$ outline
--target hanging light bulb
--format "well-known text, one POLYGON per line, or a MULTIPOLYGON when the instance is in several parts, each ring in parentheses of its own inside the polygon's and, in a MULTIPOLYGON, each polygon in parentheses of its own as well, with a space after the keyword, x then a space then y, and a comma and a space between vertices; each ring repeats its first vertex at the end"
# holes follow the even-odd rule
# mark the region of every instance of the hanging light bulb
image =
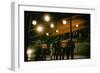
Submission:
POLYGON ((37 23, 36 19, 35 21, 34 19, 32 22, 33 25, 36 25, 37 23))
POLYGON ((38 32, 42 32, 43 31, 43 27, 42 26, 38 26, 37 29, 38 32))
POLYGON ((79 25, 78 24, 75 25, 78 29, 79 25))
POLYGON ((54 28, 54 24, 50 24, 50 27, 53 28, 54 28))
POLYGON ((65 20, 62 21, 63 24, 67 24, 67 21, 65 20))
POLYGON ((56 32, 57 33, 60 31, 57 29, 56 32))
POLYGON ((46 33, 47 36, 49 36, 49 33, 46 33))
POLYGON ((50 21, 50 16, 49 15, 45 15, 44 17, 45 21, 48 21, 46 22, 50 21))

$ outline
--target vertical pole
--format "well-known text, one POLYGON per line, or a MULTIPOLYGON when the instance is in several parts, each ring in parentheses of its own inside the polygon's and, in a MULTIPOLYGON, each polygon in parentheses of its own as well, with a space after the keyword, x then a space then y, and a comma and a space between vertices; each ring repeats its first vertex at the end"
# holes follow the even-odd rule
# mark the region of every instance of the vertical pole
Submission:
POLYGON ((32 18, 32 14, 30 14, 29 26, 29 33, 28 31, 29 35, 28 34, 29 37, 29 45, 31 45, 31 28, 32 18))
POLYGON ((72 16, 70 16, 70 39, 72 42, 72 16))

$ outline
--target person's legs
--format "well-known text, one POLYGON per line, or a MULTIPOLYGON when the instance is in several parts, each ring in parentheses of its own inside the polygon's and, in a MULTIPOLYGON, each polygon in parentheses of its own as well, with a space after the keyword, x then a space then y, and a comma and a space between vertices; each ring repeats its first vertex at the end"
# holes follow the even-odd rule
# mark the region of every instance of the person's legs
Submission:
POLYGON ((57 55, 58 57, 58 53, 56 49, 55 51, 55 60, 59 59, 58 58, 57 55))
POLYGON ((53 54, 51 50, 50 53, 50 57, 52 61, 52 56, 53 54))
POLYGON ((69 59, 70 54, 67 54, 67 59, 69 59))
POLYGON ((46 60, 46 49, 44 49, 43 52, 43 60, 46 60))
POLYGON ((56 58, 56 50, 54 50, 54 61, 56 58))
POLYGON ((42 60, 44 60, 44 48, 42 51, 42 60))
POLYGON ((68 52, 66 47, 65 49, 65 55, 64 53, 66 60, 67 58, 67 56, 68 52))
POLYGON ((60 53, 59 49, 57 49, 56 60, 59 60, 60 53))
POLYGON ((65 52, 64 47, 62 50, 62 60, 64 60, 65 52))
POLYGON ((70 50, 71 49, 67 48, 67 53, 66 51, 67 55, 67 59, 69 59, 70 54, 70 50))
POLYGON ((74 49, 71 49, 71 59, 74 59, 74 49))
POLYGON ((59 51, 60 61, 62 57, 62 51, 60 47, 59 51))

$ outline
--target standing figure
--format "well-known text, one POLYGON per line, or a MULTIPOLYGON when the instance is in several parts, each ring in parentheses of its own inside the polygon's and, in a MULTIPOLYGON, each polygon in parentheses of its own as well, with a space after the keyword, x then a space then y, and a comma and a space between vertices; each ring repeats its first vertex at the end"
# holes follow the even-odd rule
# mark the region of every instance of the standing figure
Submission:
POLYGON ((75 45, 73 41, 69 40, 67 44, 67 58, 68 60, 70 55, 72 60, 74 57, 74 51, 75 45))
POLYGON ((71 59, 74 59, 74 54, 75 44, 73 40, 71 43, 71 59))
POLYGON ((53 45, 54 44, 50 44, 50 55, 51 61, 53 58, 54 50, 53 45))
POLYGON ((42 46, 42 59, 45 60, 46 60, 47 50, 48 50, 47 47, 48 47, 47 43, 43 43, 42 46))
POLYGON ((57 60, 59 59, 59 55, 61 60, 61 52, 60 41, 56 42, 58 43, 55 43, 54 47, 55 51, 54 55, 54 59, 57 60))
POLYGON ((61 56, 62 54, 61 58, 63 61, 66 56, 67 58, 67 49, 66 42, 62 42, 61 47, 62 48, 61 51, 61 56))

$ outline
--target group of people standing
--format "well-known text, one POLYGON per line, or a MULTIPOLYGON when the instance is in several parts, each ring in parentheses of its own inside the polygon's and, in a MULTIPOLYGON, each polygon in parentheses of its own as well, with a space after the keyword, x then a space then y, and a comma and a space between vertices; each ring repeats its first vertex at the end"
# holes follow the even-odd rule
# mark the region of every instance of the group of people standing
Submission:
POLYGON ((61 42, 59 41, 55 43, 53 49, 54 49, 53 53, 54 52, 51 57, 51 60, 53 56, 54 58, 52 59, 56 60, 59 60, 70 59, 70 56, 72 60, 74 57, 74 51, 75 45, 73 41, 69 40, 68 42, 61 42))
MULTIPOLYGON (((71 40, 68 40, 68 42, 61 42, 61 41, 58 41, 55 43, 50 44, 49 47, 47 43, 42 44, 42 46, 41 46, 41 52, 40 53, 38 53, 38 57, 37 57, 39 60, 46 60, 48 55, 49 56, 51 60, 64 60, 64 59, 70 59, 70 56, 72 60, 74 58, 74 48, 75 48, 75 43, 72 41, 71 40), (40 55, 39 55, 40 54, 40 55)), ((40 49, 39 49, 40 50, 40 49)))

